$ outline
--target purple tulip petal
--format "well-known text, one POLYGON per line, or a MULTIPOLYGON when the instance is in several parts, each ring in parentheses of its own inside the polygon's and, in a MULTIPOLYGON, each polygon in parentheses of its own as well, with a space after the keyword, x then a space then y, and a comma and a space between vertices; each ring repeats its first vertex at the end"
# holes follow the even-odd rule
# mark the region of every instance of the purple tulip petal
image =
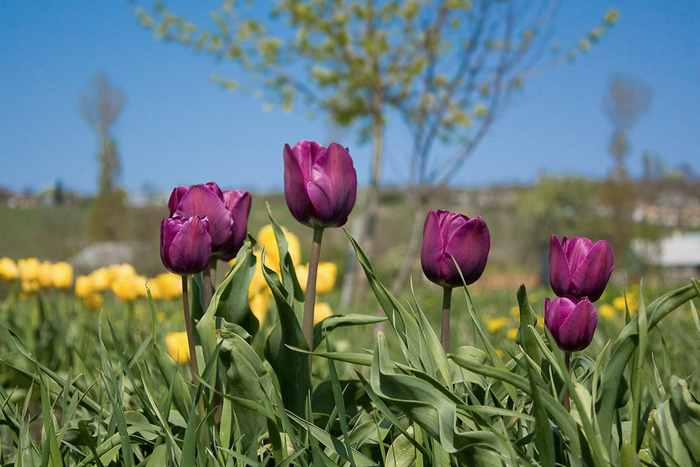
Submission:
MULTIPOLYGON (((283 153, 284 162, 285 196, 289 210, 296 219, 303 223, 303 219, 308 217, 311 205, 306 186, 306 182, 302 166, 292 149, 286 143, 283 153)), ((295 147, 299 146, 300 142, 295 147)))
MULTIPOLYGON (((550 243, 549 259, 550 269, 550 284, 554 292, 557 296, 562 297, 568 294, 571 283, 571 274, 564 246, 559 241, 557 235, 552 235, 550 243)), ((567 242, 566 236, 563 242, 567 242)))
POLYGON ((229 261, 234 258, 245 240, 247 233, 247 222, 251 206, 251 194, 243 190, 223 190, 224 205, 231 214, 233 221, 233 232, 229 239, 223 247, 221 259, 224 261, 229 261))
POLYGON ((446 248, 446 252, 452 267, 455 271, 455 280, 459 282, 453 285, 457 286, 462 285, 462 281, 455 267, 451 256, 453 256, 459 265, 464 277, 464 282, 468 285, 473 283, 481 277, 486 265, 490 248, 490 233, 486 224, 480 216, 467 221, 453 231, 446 248))
POLYGON ((181 199, 174 215, 187 218, 196 216, 201 217, 206 217, 209 222, 209 234, 211 238, 212 250, 217 252, 227 240, 231 234, 233 221, 229 212, 224 205, 223 196, 219 197, 217 193, 205 185, 192 185, 181 199))
POLYGON ((179 204, 180 200, 188 190, 188 188, 184 186, 181 186, 174 189, 169 199, 168 205, 170 217, 174 217, 173 216, 179 204))
POLYGON ((558 340, 558 344, 561 349, 570 352, 585 349, 591 342, 593 338, 597 324, 598 317, 594 305, 586 298, 583 299, 577 303, 571 313, 567 316, 562 318, 559 324, 558 340))
POLYGON ((437 213, 431 210, 427 215, 423 231, 423 240, 421 248, 421 262, 424 273, 429 280, 435 283, 440 283, 441 274, 440 265, 444 256, 445 249, 437 213))
POLYGON ((575 272, 575 270, 583 261, 593 247, 593 243, 590 239, 583 237, 576 237, 568 240, 564 237, 563 247, 565 251, 567 261, 570 267, 570 270, 572 277, 575 272))
POLYGON ((207 220, 195 216, 190 218, 179 218, 181 217, 163 219, 161 223, 161 258, 166 269, 176 274, 193 274, 203 271, 208 265, 211 254, 211 239, 208 232, 209 224, 207 220))
POLYGON ((571 294, 575 296, 587 296, 591 302, 597 301, 604 291, 611 274, 614 268, 614 259, 611 247, 607 241, 601 240, 591 247, 585 256, 582 258, 572 276, 571 289, 571 294))

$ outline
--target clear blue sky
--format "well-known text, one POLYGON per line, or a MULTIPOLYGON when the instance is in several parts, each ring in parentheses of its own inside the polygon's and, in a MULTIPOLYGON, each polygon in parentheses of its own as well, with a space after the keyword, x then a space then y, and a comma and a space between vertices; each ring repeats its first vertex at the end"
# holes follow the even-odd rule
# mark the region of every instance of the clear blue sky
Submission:
MULTIPOLYGON (((92 0, 52 0, 42 1, 0 0, 0 186, 18 191, 27 188, 37 191, 60 180, 66 188, 89 194, 96 190, 98 142, 92 131, 84 122, 79 111, 80 97, 96 74, 103 71, 126 95, 126 105, 113 130, 122 164, 119 184, 134 192, 147 185, 160 191, 170 191, 174 186, 216 181, 225 188, 244 188, 260 192, 283 188, 282 147, 302 139, 326 141, 335 136, 352 151, 361 185, 368 181, 370 147, 359 147, 352 132, 338 135, 319 118, 309 122, 301 112, 263 111, 263 102, 247 95, 223 91, 209 80, 214 73, 229 75, 230 67, 179 45, 155 40, 152 33, 138 26, 130 4, 124 1, 92 0)), ((555 40, 567 50, 614 6, 622 18, 592 51, 575 62, 532 77, 453 181, 454 185, 472 187, 496 183, 533 182, 541 172, 604 177, 613 166, 607 148, 612 129, 602 110, 602 97, 614 73, 628 74, 654 89, 652 107, 628 135, 633 149, 627 165, 632 175, 640 174, 642 151, 656 152, 670 168, 687 162, 700 175, 700 4, 697 0, 657 1, 564 0, 558 17, 555 40)), ((383 177, 384 183, 399 183, 407 173, 401 168, 409 147, 399 122, 390 126, 383 177)), ((204 11, 214 8, 219 2, 200 2, 204 11)), ((182 2, 174 1, 175 11, 182 2)))

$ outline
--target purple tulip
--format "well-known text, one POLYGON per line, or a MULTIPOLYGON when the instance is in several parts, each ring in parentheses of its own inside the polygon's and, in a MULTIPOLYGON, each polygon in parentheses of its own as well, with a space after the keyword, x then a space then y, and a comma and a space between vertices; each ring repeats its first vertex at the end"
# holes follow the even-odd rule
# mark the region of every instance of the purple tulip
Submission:
POLYGON ((590 300, 585 297, 580 300, 570 296, 558 297, 552 300, 545 298, 545 323, 559 348, 567 352, 571 352, 585 349, 592 341, 597 324, 598 318, 596 310, 590 300))
POLYGON ((195 216, 187 218, 179 217, 163 218, 161 224, 161 236, 160 249, 161 259, 165 267, 171 272, 182 275, 196 274, 205 270, 209 263, 211 255, 211 239, 208 232, 209 226, 208 220, 195 216))
POLYGON ((209 234, 211 238, 212 252, 218 252, 228 240, 232 233, 233 220, 224 203, 223 194, 219 187, 213 181, 205 185, 193 185, 188 188, 180 187, 174 189, 172 193, 168 204, 172 217, 183 217, 187 218, 195 216, 206 217, 209 222, 209 234))
POLYGON ((481 277, 486 265, 490 248, 490 235, 487 225, 480 216, 471 219, 464 215, 441 210, 436 212, 431 210, 428 214, 424 225, 423 240, 421 251, 421 262, 424 273, 429 280, 439 285, 454 287, 464 285, 453 260, 453 256, 463 274, 467 286, 481 277))
POLYGON ((223 193, 224 204, 226 208, 230 213, 233 220, 232 233, 227 241, 223 246, 221 250, 221 260, 228 261, 234 258, 245 240, 247 233, 247 222, 251 206, 251 193, 241 190, 224 190, 223 193))
POLYGON ((550 284, 555 294, 560 297, 568 295, 581 299, 586 296, 592 302, 598 300, 603 293, 614 267, 614 259, 611 247, 607 241, 601 240, 594 244, 590 239, 582 237, 568 239, 564 237, 561 243, 556 235, 552 235, 549 254, 550 276, 550 284))
POLYGON ((331 143, 327 149, 319 143, 301 140, 292 149, 287 143, 283 150, 285 173, 285 195, 288 206, 293 216, 301 223, 313 228, 339 227, 345 224, 355 202, 357 187, 357 179, 352 160, 347 149, 336 143, 331 143))

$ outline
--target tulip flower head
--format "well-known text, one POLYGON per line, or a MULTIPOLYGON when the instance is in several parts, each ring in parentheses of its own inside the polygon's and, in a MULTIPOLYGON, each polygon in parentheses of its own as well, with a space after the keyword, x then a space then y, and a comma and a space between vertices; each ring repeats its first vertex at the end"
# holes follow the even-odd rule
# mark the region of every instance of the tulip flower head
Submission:
POLYGON ((545 323, 559 348, 567 352, 571 352, 585 349, 592 341, 598 321, 597 311, 589 299, 585 297, 579 300, 571 296, 559 297, 552 300, 545 298, 545 323))
POLYGON ((555 294, 561 298, 568 295, 581 299, 586 296, 593 303, 601 297, 614 268, 614 259, 611 247, 607 241, 601 240, 594 244, 589 238, 577 237, 571 239, 563 238, 561 243, 556 235, 552 235, 549 254, 550 276, 550 284, 555 294))
POLYGON ((171 194, 168 204, 171 218, 176 217, 190 218, 195 216, 208 219, 208 231, 211 241, 211 253, 216 257, 221 256, 225 261, 234 257, 245 239, 247 231, 247 221, 251 203, 251 194, 242 190, 228 190, 222 191, 214 181, 203 185, 182 186, 175 188, 171 194))
POLYGON ((490 235, 487 225, 480 216, 471 219, 464 215, 441 210, 436 212, 431 210, 428 214, 424 226, 423 241, 421 249, 421 262, 424 273, 429 280, 441 286, 456 287, 463 285, 462 279, 453 259, 457 262, 467 285, 471 284, 480 278, 485 268, 490 248, 490 235))
POLYGON ((247 222, 251 206, 251 194, 243 190, 223 190, 224 205, 230 214, 233 221, 231 229, 231 234, 221 249, 221 259, 224 261, 229 261, 234 258, 245 241, 247 234, 247 222))
POLYGON ((161 219, 161 234, 160 251, 163 264, 170 272, 182 275, 196 274, 205 270, 209 263, 211 255, 211 238, 208 232, 209 221, 196 216, 187 218, 177 217, 161 219))
POLYGON ((284 158, 285 196, 289 208, 293 216, 301 223, 313 228, 339 227, 345 224, 355 202, 357 187, 356 172, 351 158, 347 149, 336 143, 331 143, 327 149, 319 143, 301 140, 292 148, 286 143, 283 153, 284 158))

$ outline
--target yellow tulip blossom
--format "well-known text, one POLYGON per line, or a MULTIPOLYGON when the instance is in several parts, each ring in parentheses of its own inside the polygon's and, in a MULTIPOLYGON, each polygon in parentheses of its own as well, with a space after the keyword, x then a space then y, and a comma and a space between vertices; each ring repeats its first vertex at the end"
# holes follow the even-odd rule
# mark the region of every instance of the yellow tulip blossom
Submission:
MULTIPOLYGON (((261 251, 265 246, 266 265, 272 269, 279 270, 279 263, 280 261, 276 238, 273 230, 272 225, 267 225, 259 231, 257 237, 258 247, 261 251)), ((301 249, 299 239, 285 228, 283 226, 282 229, 288 244, 288 251, 294 265, 301 263, 301 249)))
POLYGON ((17 263, 18 270, 21 280, 26 281, 32 281, 38 279, 39 271, 41 264, 37 258, 28 258, 26 259, 20 259, 17 263))
POLYGON ((73 282, 73 266, 66 262, 59 262, 51 265, 51 276, 53 287, 59 289, 65 289, 70 288, 73 282))
POLYGON ((166 339, 166 347, 169 354, 175 362, 182 364, 189 362, 189 350, 187 332, 172 332, 167 334, 166 339))
POLYGON ((112 265, 108 268, 111 275, 112 280, 114 280, 127 277, 130 278, 137 276, 137 274, 133 266, 127 263, 117 265, 112 265))
POLYGON ((37 280, 41 289, 45 289, 53 287, 52 270, 52 262, 46 261, 42 263, 41 262, 38 272, 37 280))
POLYGON ((510 319, 503 317, 499 318, 490 318, 486 320, 486 324, 488 328, 491 333, 495 333, 504 327, 508 325, 510 319))
POLYGON ((7 257, 0 258, 0 277, 3 281, 10 282, 16 280, 19 276, 19 270, 15 262, 11 259, 7 257))
POLYGON ((89 276, 80 276, 76 278, 75 287, 75 295, 78 297, 83 298, 90 294, 90 293, 94 292, 92 280, 89 276))
POLYGON ((92 286, 94 291, 101 292, 105 291, 109 289, 112 281, 112 272, 109 268, 103 267, 93 271, 89 276, 92 282, 92 286))
POLYGON ((92 292, 83 297, 83 303, 86 309, 90 311, 97 311, 101 309, 103 302, 103 296, 96 292, 92 292))
POLYGON ((250 308, 255 316, 262 325, 266 317, 267 313, 269 309, 269 293, 263 292, 255 295, 249 299, 250 308))
MULTIPOLYGON (((331 262, 319 262, 317 273, 316 294, 322 294, 327 293, 333 290, 336 281, 338 268, 336 264, 331 262)), ((303 291, 305 292, 308 279, 308 265, 300 265, 295 268, 297 278, 303 291)))
POLYGON ((507 331, 506 335, 508 339, 513 340, 516 338, 518 332, 518 328, 512 328, 507 331))
POLYGON ((269 290, 266 282, 263 275, 262 271, 262 267, 259 261, 256 265, 255 271, 253 277, 249 286, 248 294, 248 298, 251 299, 255 296, 262 293, 264 291, 269 290))
POLYGON ((132 277, 126 276, 119 277, 112 281, 111 288, 112 291, 121 301, 126 303, 134 301, 138 296, 136 276, 132 277))
POLYGON ((149 281, 149 286, 154 300, 172 300, 182 296, 182 277, 179 275, 167 272, 158 275, 149 281))
POLYGON ((323 302, 319 303, 316 303, 314 307, 314 325, 320 322, 324 319, 329 317, 333 315, 332 309, 328 303, 323 302))
MULTIPOLYGON (((598 307, 598 312, 604 317, 608 320, 611 320, 614 316, 616 314, 616 310, 614 306, 606 303, 599 306, 598 307)), ((623 310, 624 308, 624 301, 623 303, 623 310)))

